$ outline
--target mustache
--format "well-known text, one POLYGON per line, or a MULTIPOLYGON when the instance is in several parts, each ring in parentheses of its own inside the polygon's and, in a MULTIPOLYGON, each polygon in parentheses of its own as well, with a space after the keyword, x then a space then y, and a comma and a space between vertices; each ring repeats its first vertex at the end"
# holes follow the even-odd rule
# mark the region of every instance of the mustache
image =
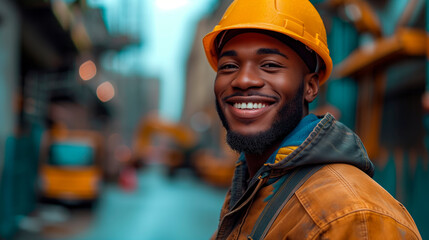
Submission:
POLYGON ((247 97, 254 96, 258 96, 272 98, 276 100, 278 100, 280 99, 276 96, 269 95, 260 93, 261 92, 253 91, 249 91, 245 93, 241 92, 236 92, 230 95, 223 97, 222 100, 225 101, 230 98, 240 96, 240 97, 243 96, 247 97))

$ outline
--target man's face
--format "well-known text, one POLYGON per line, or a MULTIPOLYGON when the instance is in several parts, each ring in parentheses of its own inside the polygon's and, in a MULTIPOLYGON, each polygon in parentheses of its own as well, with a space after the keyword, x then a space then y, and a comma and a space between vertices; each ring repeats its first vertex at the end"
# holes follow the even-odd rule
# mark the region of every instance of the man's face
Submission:
POLYGON ((285 44, 267 35, 258 33, 244 33, 234 37, 226 43, 219 55, 218 68, 214 89, 218 111, 221 119, 228 132, 228 142, 234 150, 250 153, 260 153, 271 144, 278 144, 299 122, 303 116, 304 99, 303 94, 304 78, 308 74, 308 70, 300 57, 285 44))

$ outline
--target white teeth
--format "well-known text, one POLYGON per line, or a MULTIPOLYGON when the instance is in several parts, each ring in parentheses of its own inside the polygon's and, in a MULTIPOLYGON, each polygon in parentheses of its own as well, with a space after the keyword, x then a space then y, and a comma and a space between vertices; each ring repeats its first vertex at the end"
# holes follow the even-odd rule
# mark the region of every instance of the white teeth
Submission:
POLYGON ((248 102, 250 103, 236 103, 233 105, 235 108, 242 109, 260 109, 266 107, 266 105, 261 103, 252 103, 248 102))

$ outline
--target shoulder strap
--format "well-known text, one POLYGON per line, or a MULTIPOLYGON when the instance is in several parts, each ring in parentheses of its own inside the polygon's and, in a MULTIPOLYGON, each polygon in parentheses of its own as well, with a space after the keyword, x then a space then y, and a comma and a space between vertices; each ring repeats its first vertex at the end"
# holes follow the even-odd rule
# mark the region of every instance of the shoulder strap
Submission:
POLYGON ((268 203, 263 210, 261 214, 258 218, 253 228, 252 233, 247 237, 251 240, 256 240, 263 239, 280 212, 295 192, 301 185, 324 165, 312 165, 314 166, 303 167, 296 170, 287 175, 285 182, 281 185, 279 189, 268 203))

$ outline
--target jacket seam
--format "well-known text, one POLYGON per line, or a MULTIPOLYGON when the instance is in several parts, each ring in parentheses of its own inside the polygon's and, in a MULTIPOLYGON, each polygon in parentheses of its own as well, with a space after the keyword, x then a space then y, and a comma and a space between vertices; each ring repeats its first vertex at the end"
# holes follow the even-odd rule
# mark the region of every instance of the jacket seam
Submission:
MULTIPOLYGON (((315 222, 317 226, 321 227, 323 224, 324 223, 317 218, 316 217, 317 214, 310 208, 309 208, 305 206, 309 204, 304 204, 303 200, 296 194, 297 197, 301 204, 305 210, 309 215, 314 222, 315 222)), ((326 167, 328 169, 335 175, 337 179, 341 181, 341 183, 345 185, 345 186, 349 191, 346 192, 350 194, 351 194, 350 191, 352 191, 353 193, 352 195, 356 198, 358 198, 357 195, 351 190, 349 185, 345 184, 343 179, 338 176, 337 172, 331 168, 330 164, 324 167, 324 168, 326 167)), ((366 209, 369 206, 364 205, 366 209)), ((361 201, 359 198, 359 202, 361 203, 361 201)), ((304 184, 303 186, 300 187, 304 187, 304 184)), ((323 169, 322 167, 321 171, 323 169)))
MULTIPOLYGON (((369 207, 369 206, 362 201, 361 197, 356 194, 356 193, 345 178, 336 170, 329 165, 327 166, 332 172, 333 173, 340 178, 342 183, 344 183, 347 187, 359 201, 361 205, 365 207, 361 209, 370 209, 374 211, 376 211, 387 216, 389 216, 393 219, 399 223, 400 223, 403 225, 405 225, 405 223, 400 222, 397 220, 395 219, 399 218, 395 215, 391 213, 383 211, 382 209, 377 209, 369 207)), ((382 189, 387 193, 388 193, 384 188, 382 189)))
POLYGON ((369 239, 368 234, 369 236, 368 228, 367 224, 366 215, 364 211, 363 211, 361 212, 360 213, 360 214, 362 218, 363 222, 362 220, 363 224, 362 228, 364 235, 364 239, 369 239))
POLYGON ((333 168, 331 167, 333 166, 328 165, 327 167, 333 174, 337 176, 337 177, 347 188, 352 195, 357 199, 358 199, 359 203, 366 208, 369 208, 367 204, 366 205, 354 190, 352 186, 350 186, 349 182, 337 171, 333 168))
MULTIPOLYGON (((417 235, 414 231, 409 225, 398 220, 394 215, 377 208, 372 208, 366 205, 367 204, 362 204, 362 200, 356 193, 356 192, 352 190, 350 185, 347 183, 339 172, 332 168, 331 164, 326 166, 340 180, 353 194, 356 199, 359 199, 362 207, 359 208, 338 216, 324 223, 320 221, 317 221, 316 215, 311 208, 307 208, 303 201, 299 195, 300 194, 295 194, 298 200, 304 209, 308 214, 315 224, 318 226, 319 230, 315 233, 315 237, 324 229, 330 224, 336 221, 349 215, 359 213, 364 214, 367 212, 371 212, 383 216, 387 217, 393 220, 398 224, 404 227, 414 234, 417 239, 419 239, 417 235)), ((364 222, 365 222, 366 231, 367 233, 366 217, 364 222)))
MULTIPOLYGON (((390 215, 371 209, 367 208, 363 208, 365 209, 357 209, 349 212, 343 215, 337 217, 328 222, 327 222, 321 226, 319 226, 319 231, 314 235, 317 236, 324 233, 323 232, 327 227, 333 223, 351 215, 356 214, 361 214, 368 215, 366 214, 372 213, 376 215, 384 216, 390 219, 395 221, 397 224, 402 226, 409 230, 416 238, 416 239, 420 239, 419 238, 412 228, 400 222, 396 219, 390 215)), ((367 231, 366 237, 368 237, 368 233, 367 231)), ((309 238, 314 240, 314 237, 309 238)), ((367 225, 366 221, 364 225, 367 225)))

